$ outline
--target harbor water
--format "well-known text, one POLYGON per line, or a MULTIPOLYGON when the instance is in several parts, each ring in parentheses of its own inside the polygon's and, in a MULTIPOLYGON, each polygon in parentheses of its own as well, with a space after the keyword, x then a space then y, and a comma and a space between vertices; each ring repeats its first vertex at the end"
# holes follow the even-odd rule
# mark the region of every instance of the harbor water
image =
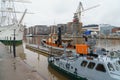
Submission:
MULTIPOLYGON (((49 56, 42 53, 39 52, 39 53, 34 50, 30 51, 32 50, 26 49, 26 44, 32 44, 37 46, 41 45, 40 42, 42 38, 44 38, 43 36, 41 39, 40 35, 38 38, 38 36, 36 37, 27 37, 24 42, 23 45, 18 46, 17 48, 17 52, 18 56, 20 56, 21 59, 31 67, 41 75, 44 80, 73 80, 66 77, 66 76, 59 73, 53 69, 49 66, 48 65, 47 58, 49 56), (24 50, 21 50, 22 49, 24 50)), ((113 40, 103 39, 98 39, 97 42, 96 46, 99 46, 104 48, 108 50, 120 50, 119 48, 120 46, 120 40, 118 39, 119 40, 115 40, 111 39, 113 40)))

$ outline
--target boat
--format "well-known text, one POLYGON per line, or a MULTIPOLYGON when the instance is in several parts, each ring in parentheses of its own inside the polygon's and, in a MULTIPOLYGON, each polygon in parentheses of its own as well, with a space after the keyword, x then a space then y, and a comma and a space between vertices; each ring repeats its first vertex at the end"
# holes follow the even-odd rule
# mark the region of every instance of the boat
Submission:
POLYGON ((27 10, 26 8, 24 12, 16 11, 18 9, 14 9, 16 8, 14 4, 15 2, 15 0, 1 0, 1 4, 0 15, 0 41, 4 43, 5 44, 12 44, 14 40, 16 44, 21 44, 23 39, 23 35, 25 26, 22 24, 22 22, 27 11, 27 10), (20 20, 17 19, 17 13, 23 13, 23 14, 20 20))
POLYGON ((27 35, 25 36, 27 37, 33 37, 33 34, 29 34, 27 35))
POLYGON ((62 43, 66 42, 68 44, 67 47, 68 51, 70 49, 75 49, 75 44, 79 43, 79 38, 82 38, 81 34, 82 32, 82 28, 81 30, 82 26, 82 22, 80 21, 81 15, 81 13, 90 9, 92 9, 98 7, 99 5, 94 6, 84 10, 83 9, 82 3, 80 1, 78 8, 74 14, 73 18, 72 27, 73 29, 72 34, 68 35, 66 35, 67 33, 63 35, 61 34, 61 27, 58 27, 58 32, 57 30, 58 34, 55 33, 55 29, 54 28, 54 32, 50 34, 49 38, 45 40, 46 39, 41 40, 41 44, 42 42, 43 46, 48 47, 52 47, 59 50, 59 49, 63 49, 64 51, 62 44, 62 43), (63 39, 62 35, 63 36, 65 37, 63 39), (73 41, 75 42, 72 42, 73 41))
POLYGON ((42 39, 41 41, 41 45, 44 47, 48 48, 52 47, 52 49, 63 51, 64 49, 63 45, 61 45, 65 42, 68 44, 67 49, 67 50, 72 49, 74 50, 75 49, 73 45, 71 44, 73 40, 72 38, 62 38, 61 35, 61 27, 59 27, 58 30, 58 34, 55 33, 55 29, 53 33, 51 33, 47 39, 42 39))

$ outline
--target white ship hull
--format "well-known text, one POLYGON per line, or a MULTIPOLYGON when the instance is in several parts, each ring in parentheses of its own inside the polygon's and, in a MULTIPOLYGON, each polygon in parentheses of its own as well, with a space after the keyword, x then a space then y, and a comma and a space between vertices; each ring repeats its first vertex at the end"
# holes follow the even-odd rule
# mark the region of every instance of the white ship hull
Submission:
POLYGON ((14 24, 12 25, 4 26, 0 27, 0 40, 3 44, 8 45, 12 45, 13 43, 14 41, 16 45, 18 45, 22 44, 23 37, 24 31, 24 26, 22 25, 14 24), (15 34, 15 41, 14 38, 14 32, 15 34))
MULTIPOLYGON (((104 59, 102 58, 103 60, 99 60, 99 61, 96 59, 90 60, 85 57, 81 57, 70 59, 59 57, 51 56, 52 57, 48 57, 48 62, 50 66, 59 72, 60 72, 65 75, 69 77, 70 78, 72 78, 72 80, 120 80, 120 73, 119 73, 120 71, 116 70, 113 71, 109 70, 110 68, 108 64, 106 63, 108 63, 112 60, 104 61, 104 59), (92 63, 95 63, 94 68, 92 64, 92 63)), ((120 60, 114 59, 114 60, 113 64, 116 60, 116 62, 120 60)), ((120 68, 120 65, 116 65, 119 66, 120 68)), ((109 59, 108 57, 107 59, 109 59)))
POLYGON ((22 25, 15 24, 11 25, 5 26, 0 27, 0 40, 10 40, 10 37, 12 41, 13 40, 14 34, 14 29, 15 31, 15 40, 23 40, 24 26, 22 25))

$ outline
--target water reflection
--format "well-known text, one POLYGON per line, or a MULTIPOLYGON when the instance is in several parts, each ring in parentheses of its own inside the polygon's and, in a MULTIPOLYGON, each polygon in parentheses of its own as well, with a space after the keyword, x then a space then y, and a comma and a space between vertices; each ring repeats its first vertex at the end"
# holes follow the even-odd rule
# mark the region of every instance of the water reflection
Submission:
POLYGON ((13 66, 14 71, 16 71, 16 63, 14 61, 13 66))
POLYGON ((50 80, 71 80, 66 77, 65 77, 65 75, 60 75, 60 73, 54 70, 53 68, 51 68, 50 66, 48 66, 49 74, 51 75, 49 77, 50 77, 50 80), (64 76, 64 77, 63 77, 64 76))
POLYGON ((120 44, 120 40, 113 40, 101 39, 103 40, 98 40, 97 42, 97 46, 103 47, 104 48, 108 50, 119 50, 120 44))
MULTIPOLYGON (((22 46, 18 46, 17 49, 17 53, 21 58, 23 60, 32 67, 33 67, 35 71, 36 69, 39 73, 43 78, 43 79, 48 80, 70 80, 67 78, 63 75, 62 75, 53 69, 49 66, 48 67, 47 56, 45 55, 42 54, 44 53, 38 53, 35 51, 31 51, 25 48, 25 44, 34 44, 40 46, 38 45, 42 45, 40 43, 41 39, 45 38, 42 36, 38 36, 36 37, 27 37, 25 42, 24 47, 24 53, 22 49, 23 49, 23 48, 22 46)), ((97 41, 97 45, 95 46, 99 46, 107 49, 113 49, 118 50, 120 46, 120 40, 109 40, 101 39, 103 40, 99 40, 97 41)))
POLYGON ((25 37, 25 43, 33 44, 40 45, 41 45, 41 40, 44 39, 48 38, 50 36, 46 35, 42 35, 38 36, 30 37, 25 37))
MULTIPOLYGON (((16 46, 16 56, 21 58, 22 60, 26 59, 26 54, 24 53, 23 44, 16 46)), ((13 46, 12 45, 10 46, 6 46, 6 47, 13 56, 13 46)))
POLYGON ((47 56, 39 54, 39 53, 34 52, 27 49, 25 49, 26 59, 25 61, 36 70, 39 72, 41 76, 43 76, 45 80, 68 80, 66 77, 57 72, 53 69, 52 69, 48 66, 47 57, 47 56))
POLYGON ((27 59, 26 58, 26 54, 24 52, 23 45, 23 44, 16 47, 16 50, 17 54, 16 52, 17 56, 18 56, 23 60, 27 59))

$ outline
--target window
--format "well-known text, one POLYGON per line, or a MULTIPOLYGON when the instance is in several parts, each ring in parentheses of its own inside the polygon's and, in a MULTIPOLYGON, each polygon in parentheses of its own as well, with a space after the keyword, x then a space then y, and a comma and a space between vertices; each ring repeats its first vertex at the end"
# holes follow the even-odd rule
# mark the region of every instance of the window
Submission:
POLYGON ((115 71, 114 70, 113 66, 109 61, 107 65, 109 67, 107 68, 111 71, 115 71))
POLYGON ((95 63, 94 62, 90 62, 88 65, 89 70, 90 69, 93 69, 95 65, 95 63))
POLYGON ((71 68, 72 69, 73 69, 72 65, 71 68))
POLYGON ((82 61, 81 65, 82 67, 86 67, 87 63, 87 61, 82 61))
POLYGON ((120 71, 120 66, 119 68, 120 64, 120 61, 116 61, 116 63, 114 63, 115 67, 117 71, 120 71))
POLYGON ((120 66, 120 59, 118 62, 120 66))
POLYGON ((106 70, 103 64, 98 64, 96 67, 96 69, 97 71, 106 72, 106 70))

